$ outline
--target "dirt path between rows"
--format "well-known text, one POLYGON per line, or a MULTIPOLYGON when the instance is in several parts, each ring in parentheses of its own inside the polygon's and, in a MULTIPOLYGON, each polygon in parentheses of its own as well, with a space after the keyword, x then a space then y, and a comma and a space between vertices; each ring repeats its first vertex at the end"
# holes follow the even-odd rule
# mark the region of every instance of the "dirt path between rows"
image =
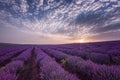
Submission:
POLYGON ((39 72, 39 68, 35 62, 35 57, 36 57, 34 53, 34 49, 33 48, 31 55, 31 56, 28 60, 24 62, 24 70, 20 72, 17 80, 40 80, 39 72))

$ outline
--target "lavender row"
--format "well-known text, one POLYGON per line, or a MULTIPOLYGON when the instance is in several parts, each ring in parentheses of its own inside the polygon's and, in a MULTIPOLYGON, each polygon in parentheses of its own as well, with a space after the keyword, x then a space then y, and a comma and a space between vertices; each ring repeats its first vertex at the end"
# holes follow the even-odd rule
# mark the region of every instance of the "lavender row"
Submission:
POLYGON ((56 62, 55 60, 48 56, 48 55, 38 48, 35 49, 36 57, 37 57, 36 60, 38 64, 39 62, 40 70, 40 76, 42 80, 81 80, 79 79, 74 75, 67 72, 57 63, 56 62))
POLYGON ((0 68, 0 80, 17 80, 17 77, 20 76, 15 73, 18 73, 22 68, 23 70, 23 62, 21 61, 12 61, 12 62, 8 64, 4 67, 0 68))
POLYGON ((12 52, 23 49, 25 48, 22 48, 18 47, 20 48, 15 48, 13 49, 9 48, 4 50, 0 50, 0 56, 3 56, 10 53, 11 52, 12 52))
MULTIPOLYGON (((120 57, 120 46, 119 48, 120 44, 119 45, 120 42, 100 42, 98 43, 94 43, 80 44, 67 44, 67 46, 67 47, 71 47, 73 49, 78 50, 82 52, 92 53, 90 52, 92 52, 104 54, 111 54, 115 56, 119 55, 120 57)), ((60 48, 65 49, 65 48, 66 46, 66 45, 60 45, 62 46, 54 47, 55 48, 60 48)), ((70 49, 68 48, 66 48, 66 49, 70 49)))
POLYGON ((75 56, 79 56, 86 60, 90 60, 96 63, 101 64, 105 64, 109 65, 114 64, 120 64, 120 60, 119 58, 118 60, 119 56, 115 56, 108 54, 104 54, 92 52, 89 53, 89 52, 79 50, 73 49, 66 49, 60 48, 56 48, 56 49, 65 53, 68 54, 75 56))
POLYGON ((0 62, 2 62, 8 59, 9 59, 15 55, 16 55, 24 50, 22 47, 21 49, 17 49, 14 51, 10 52, 3 56, 0 56, 0 62))
POLYGON ((0 48, 0 56, 2 56, 12 51, 18 50, 21 49, 25 49, 29 47, 25 46, 21 46, 23 47, 19 46, 10 46, 6 47, 0 48))
POLYGON ((19 60, 26 61, 30 58, 31 54, 31 52, 33 48, 29 48, 23 52, 18 56, 12 59, 14 61, 15 60, 19 60))
MULTIPOLYGON (((66 57, 66 55, 64 60, 65 60, 64 66, 66 67, 66 68, 74 73, 77 73, 79 76, 80 77, 83 79, 88 80, 86 79, 95 80, 119 80, 120 78, 120 66, 113 66, 99 65, 92 62, 88 60, 86 61, 82 59, 80 60, 81 59, 75 56, 70 56, 66 57)), ((59 56, 60 51, 49 49, 44 49, 44 52, 45 50, 48 54, 53 56, 54 57, 56 58, 54 59, 59 59, 60 55, 59 56)), ((60 53, 63 54, 64 56, 64 53, 60 53)))
POLYGON ((95 52, 99 53, 98 52, 103 54, 107 54, 118 55, 120 56, 120 46, 119 48, 120 44, 118 43, 99 43, 95 44, 91 44, 87 45, 89 47, 89 51, 95 52))

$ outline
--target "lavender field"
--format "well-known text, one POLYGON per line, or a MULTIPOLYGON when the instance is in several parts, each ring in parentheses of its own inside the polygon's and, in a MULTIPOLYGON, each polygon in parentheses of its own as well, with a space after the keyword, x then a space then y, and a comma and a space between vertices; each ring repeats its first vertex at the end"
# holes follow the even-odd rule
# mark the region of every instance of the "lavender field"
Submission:
POLYGON ((112 41, 110 42, 106 42, 86 43, 77 43, 71 44, 53 45, 1 45, 0 48, 0 80, 120 80, 120 41, 112 41))

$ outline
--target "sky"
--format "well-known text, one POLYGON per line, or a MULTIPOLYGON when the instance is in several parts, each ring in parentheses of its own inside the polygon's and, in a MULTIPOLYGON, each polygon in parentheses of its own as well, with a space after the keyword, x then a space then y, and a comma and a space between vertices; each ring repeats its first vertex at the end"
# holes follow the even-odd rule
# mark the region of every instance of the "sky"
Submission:
POLYGON ((116 40, 120 40, 120 0, 0 0, 0 42, 5 43, 9 43, 30 44, 56 44, 73 43, 86 42, 107 41, 116 40))

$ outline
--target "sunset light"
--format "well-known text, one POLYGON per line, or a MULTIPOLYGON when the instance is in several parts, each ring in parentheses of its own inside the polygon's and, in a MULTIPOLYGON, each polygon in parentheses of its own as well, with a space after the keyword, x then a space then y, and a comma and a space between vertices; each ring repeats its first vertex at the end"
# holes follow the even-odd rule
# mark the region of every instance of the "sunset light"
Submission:
POLYGON ((120 1, 114 0, 0 0, 0 42, 6 43, 10 43, 31 44, 54 44, 73 43, 80 42, 78 43, 83 43, 90 42, 87 40, 91 40, 91 42, 97 41, 114 40, 120 40, 119 33, 120 35, 120 1))
POLYGON ((84 43, 87 42, 83 39, 79 40, 80 43, 84 43))
POLYGON ((120 80, 120 0, 0 0, 0 80, 120 80))

